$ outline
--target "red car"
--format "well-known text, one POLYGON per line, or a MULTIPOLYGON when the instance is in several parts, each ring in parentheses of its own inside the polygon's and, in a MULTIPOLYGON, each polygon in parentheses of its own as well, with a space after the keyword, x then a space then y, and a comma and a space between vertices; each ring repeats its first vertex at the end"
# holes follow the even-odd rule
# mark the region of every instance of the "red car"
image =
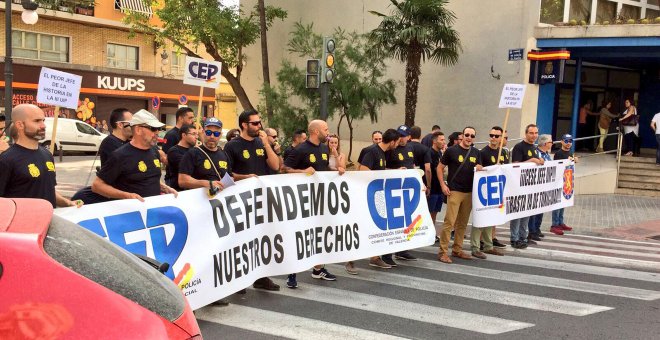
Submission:
POLYGON ((187 339, 201 339, 201 333, 194 315, 182 293, 171 280, 135 256, 81 227, 54 215, 52 205, 45 200, 33 199, 12 199, 0 198, 0 339, 187 339))

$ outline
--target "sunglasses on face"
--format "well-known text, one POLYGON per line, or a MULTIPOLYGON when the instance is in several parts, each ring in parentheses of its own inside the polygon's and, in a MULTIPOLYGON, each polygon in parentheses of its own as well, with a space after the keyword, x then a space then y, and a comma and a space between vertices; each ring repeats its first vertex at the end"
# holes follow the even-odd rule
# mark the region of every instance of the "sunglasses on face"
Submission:
POLYGON ((146 128, 153 132, 157 132, 160 131, 160 128, 153 127, 145 125, 138 125, 141 127, 146 128))
POLYGON ((259 126, 263 123, 260 121, 251 121, 247 123, 251 124, 249 125, 255 126, 259 126))
POLYGON ((492 138, 497 138, 501 137, 501 135, 495 134, 490 134, 488 135, 492 138))
POLYGON ((574 141, 571 140, 563 140, 564 143, 570 144, 574 141))
POLYGON ((217 138, 218 137, 220 137, 221 133, 221 131, 218 131, 206 130, 204 131, 206 136, 210 136, 212 135, 217 138))
POLYGON ((465 137, 474 138, 477 136, 474 134, 464 134, 463 136, 465 137))
POLYGON ((274 139, 278 139, 278 135, 274 135, 276 136, 268 136, 274 139))

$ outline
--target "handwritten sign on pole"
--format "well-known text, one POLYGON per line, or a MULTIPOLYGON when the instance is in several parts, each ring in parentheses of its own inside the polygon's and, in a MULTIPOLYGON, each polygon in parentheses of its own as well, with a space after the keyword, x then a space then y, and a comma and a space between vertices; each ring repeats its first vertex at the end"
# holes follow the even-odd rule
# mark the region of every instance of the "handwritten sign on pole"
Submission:
POLYGON ((38 85, 37 98, 37 102, 72 109, 76 109, 78 105, 82 76, 77 75, 55 70, 50 68, 42 67, 38 85))
POLYGON ((525 92, 526 86, 522 84, 505 84, 502 93, 499 105, 499 108, 512 108, 521 109, 525 92))

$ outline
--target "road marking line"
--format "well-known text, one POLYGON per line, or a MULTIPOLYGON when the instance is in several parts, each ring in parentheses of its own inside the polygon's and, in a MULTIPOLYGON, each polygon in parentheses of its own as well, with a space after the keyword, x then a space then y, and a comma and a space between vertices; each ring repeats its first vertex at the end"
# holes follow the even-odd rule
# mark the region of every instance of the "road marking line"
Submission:
MULTIPOLYGON (((557 244, 557 243, 582 245, 586 243, 589 245, 599 246, 612 247, 623 249, 627 249, 660 253, 660 244, 650 245, 636 245, 599 241, 587 240, 571 238, 567 238, 559 236, 557 237, 547 237, 550 235, 546 235, 542 240, 540 244, 548 243, 549 244, 557 244)), ((504 237, 505 235, 508 239, 509 236, 505 234, 497 234, 504 237)), ((608 250, 611 248, 607 248, 608 250)))
POLYGON ((584 316, 614 309, 611 307, 589 304, 511 292, 441 281, 382 272, 374 270, 360 271, 360 275, 350 275, 343 272, 343 267, 338 265, 328 265, 335 270, 335 275, 346 278, 361 280, 383 284, 392 285, 430 292, 456 296, 498 304, 575 316, 584 316))
POLYGON ((398 340, 403 338, 367 330, 332 323, 319 320, 302 317, 245 306, 232 304, 222 307, 206 307, 196 311, 196 317, 203 320, 229 326, 270 335, 302 340, 318 338, 319 334, 329 334, 339 339, 362 339, 366 340, 377 339, 398 340))
POLYGON ((650 301, 655 300, 660 298, 660 292, 656 291, 626 287, 587 282, 537 275, 512 272, 476 267, 466 266, 455 263, 453 264, 445 264, 437 261, 423 260, 416 261, 399 262, 399 265, 433 270, 471 276, 482 277, 499 280, 555 288, 598 294, 650 301))
MULTIPOLYGON (((534 324, 504 319, 427 305, 346 290, 310 285, 297 289, 285 289, 269 293, 335 305, 377 313, 394 316, 411 320, 486 334, 500 334, 527 328, 535 326, 534 324)), ((273 280, 281 285, 286 283, 282 280, 273 280)))

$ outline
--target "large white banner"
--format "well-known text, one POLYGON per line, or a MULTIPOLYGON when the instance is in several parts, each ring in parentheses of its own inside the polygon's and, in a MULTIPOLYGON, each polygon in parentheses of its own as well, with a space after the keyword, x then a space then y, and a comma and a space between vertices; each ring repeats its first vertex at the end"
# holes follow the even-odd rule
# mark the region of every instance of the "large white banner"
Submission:
POLYGON ((168 195, 147 198, 144 203, 134 200, 121 200, 74 208, 56 209, 57 214, 90 230, 131 252, 148 256, 172 265, 167 275, 181 287, 192 308, 196 309, 251 285, 258 278, 306 271, 318 264, 343 262, 430 245, 434 242, 435 230, 429 213, 420 175, 415 169, 369 172, 348 172, 341 176, 334 172, 318 172, 314 175, 296 174, 265 176, 243 180, 212 198, 202 189, 181 192, 178 196, 168 195))
POLYGON ((574 162, 567 160, 547 161, 541 166, 530 163, 520 163, 486 167, 486 171, 477 171, 474 176, 472 200, 473 206, 473 226, 478 227, 484 227, 503 224, 510 220, 538 214, 565 207, 573 206, 574 200, 574 162))

